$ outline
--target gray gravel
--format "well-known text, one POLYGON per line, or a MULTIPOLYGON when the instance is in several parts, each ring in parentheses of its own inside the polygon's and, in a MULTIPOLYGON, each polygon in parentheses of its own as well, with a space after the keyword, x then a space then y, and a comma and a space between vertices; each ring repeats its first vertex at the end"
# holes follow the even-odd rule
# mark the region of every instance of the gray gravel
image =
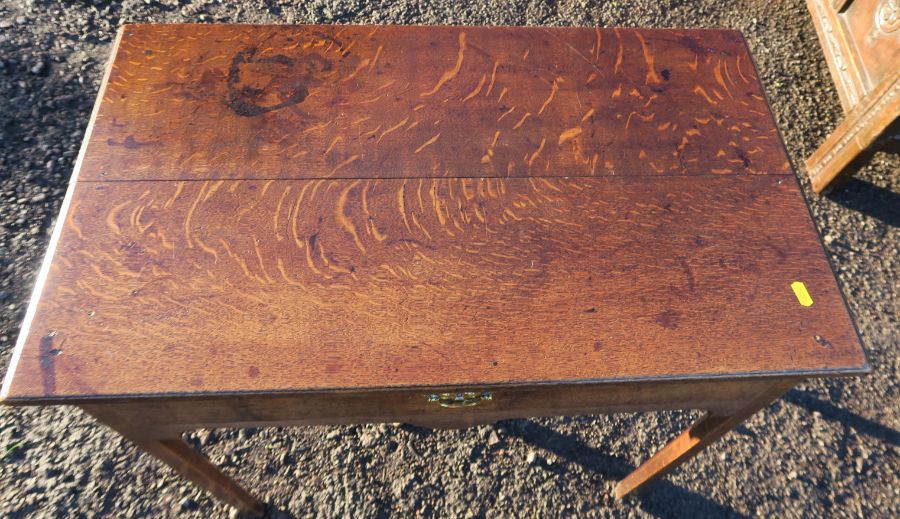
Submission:
MULTIPOLYGON (((617 504, 609 497, 615 481, 689 423, 696 413, 656 413, 514 421, 462 431, 434 432, 396 425, 202 431, 189 435, 192 442, 270 503, 269 516, 621 516, 900 516, 900 401, 898 395, 900 264, 900 160, 880 154, 846 189, 826 199, 810 193, 801 162, 837 123, 842 112, 803 0, 715 2, 655 1, 597 3, 543 0, 514 2, 405 1, 291 2, 136 0, 113 2, 0 1, 0 325, 0 365, 5 367, 85 128, 117 25, 127 22, 373 23, 551 25, 739 28, 747 37, 791 155, 865 343, 874 373, 863 379, 807 382, 663 482, 639 496, 617 504)), ((66 408, 26 409, 1 408, 0 413, 0 515, 8 517, 93 517, 97 516, 228 517, 229 511, 78 411, 66 408)))

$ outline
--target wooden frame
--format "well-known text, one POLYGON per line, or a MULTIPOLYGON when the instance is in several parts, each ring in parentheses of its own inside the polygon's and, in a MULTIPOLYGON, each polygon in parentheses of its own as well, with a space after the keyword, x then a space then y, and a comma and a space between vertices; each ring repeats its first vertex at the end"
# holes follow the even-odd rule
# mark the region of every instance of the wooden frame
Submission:
POLYGON ((844 119, 811 156, 805 161, 814 191, 822 193, 865 161, 879 148, 881 141, 891 137, 896 133, 895 123, 900 115, 900 70, 895 69, 900 53, 900 3, 895 0, 836 0, 832 2, 821 0, 807 0, 807 5, 814 22, 830 71, 846 114, 844 119))
POLYGON ((457 388, 461 391, 490 391, 494 398, 474 406, 457 409, 443 408, 427 398, 434 391, 447 391, 447 388, 368 392, 338 392, 305 394, 220 396, 203 399, 137 399, 128 401, 78 404, 81 408, 192 482, 245 513, 259 515, 265 510, 262 502, 221 471, 180 437, 181 433, 199 428, 315 425, 391 422, 403 422, 427 427, 446 428, 465 427, 513 418, 684 409, 703 409, 708 413, 621 481, 614 492, 619 499, 639 490, 678 467, 758 411, 766 407, 802 379, 791 377, 738 379, 537 386, 457 388))

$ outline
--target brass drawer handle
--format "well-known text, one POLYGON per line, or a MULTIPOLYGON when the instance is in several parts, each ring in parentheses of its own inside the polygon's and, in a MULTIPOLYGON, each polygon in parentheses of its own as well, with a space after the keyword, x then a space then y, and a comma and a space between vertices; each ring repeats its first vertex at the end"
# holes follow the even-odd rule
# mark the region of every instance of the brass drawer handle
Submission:
POLYGON ((476 406, 483 402, 492 400, 492 393, 488 392, 463 392, 459 393, 442 393, 440 394, 434 393, 426 395, 427 401, 436 403, 445 408, 458 408, 476 406))

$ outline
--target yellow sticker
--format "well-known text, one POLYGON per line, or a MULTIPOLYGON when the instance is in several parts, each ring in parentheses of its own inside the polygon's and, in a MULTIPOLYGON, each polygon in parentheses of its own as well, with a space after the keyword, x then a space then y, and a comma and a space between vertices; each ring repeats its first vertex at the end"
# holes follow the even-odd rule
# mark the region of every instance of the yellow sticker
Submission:
POLYGON ((799 302, 803 306, 808 307, 813 305, 813 301, 806 287, 803 282, 797 281, 791 284, 791 287, 799 302))

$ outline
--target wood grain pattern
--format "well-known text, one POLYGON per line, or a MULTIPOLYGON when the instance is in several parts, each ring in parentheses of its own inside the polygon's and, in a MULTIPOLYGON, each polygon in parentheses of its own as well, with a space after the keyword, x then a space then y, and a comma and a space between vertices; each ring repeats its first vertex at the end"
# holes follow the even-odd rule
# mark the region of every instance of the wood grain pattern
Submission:
POLYGON ((11 399, 140 394, 297 390, 730 375, 796 371, 814 373, 865 369, 865 360, 795 182, 785 176, 702 177, 531 179, 425 179, 80 183, 9 393, 11 399), (789 287, 798 279, 807 285, 816 304, 803 308, 789 287))
POLYGON ((126 25, 84 161, 82 180, 458 177, 488 177, 788 173, 790 169, 743 38, 735 31, 687 30, 436 27, 126 25))

